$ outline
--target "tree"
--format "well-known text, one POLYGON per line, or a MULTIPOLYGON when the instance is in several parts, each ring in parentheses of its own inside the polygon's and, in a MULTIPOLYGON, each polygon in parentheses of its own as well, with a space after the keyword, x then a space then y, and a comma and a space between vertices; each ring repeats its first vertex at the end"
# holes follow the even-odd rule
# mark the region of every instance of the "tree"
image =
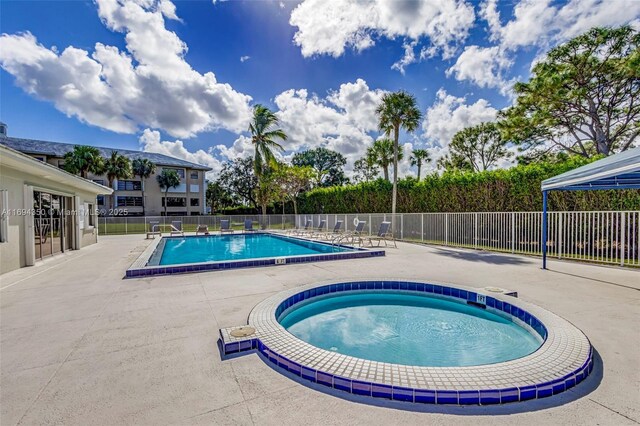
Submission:
MULTIPOLYGON (((264 171, 263 172, 259 179, 258 184, 255 190, 255 197, 257 202, 261 208, 261 212, 263 216, 267 214, 267 208, 269 204, 281 198, 282 198, 282 189, 278 184, 276 179, 277 175, 276 168, 272 167, 264 171)), ((262 225, 266 227, 266 224, 262 225)))
POLYGON ((545 59, 535 65, 529 82, 515 84, 514 89, 517 96, 515 105, 500 114, 500 126, 505 138, 519 144, 522 150, 536 150, 542 153, 551 149, 559 149, 588 158, 598 154, 607 155, 630 148, 640 133, 640 33, 629 26, 616 28, 595 28, 549 51, 545 59))
POLYGON ((421 176, 421 170, 423 165, 431 161, 429 152, 425 149, 414 149, 410 158, 411 166, 417 166, 417 180, 420 180, 421 176))
POLYGON ((97 175, 103 173, 104 167, 104 160, 97 148, 89 146, 76 145, 72 151, 68 152, 64 155, 64 169, 69 172, 75 174, 80 174, 82 178, 87 178, 89 172, 97 175))
POLYGON ((258 206, 255 196, 255 190, 258 185, 258 179, 255 173, 255 169, 253 164, 253 160, 250 156, 245 158, 238 158, 232 161, 224 164, 218 178, 220 184, 231 196, 234 203, 244 205, 249 204, 257 210, 258 206))
POLYGON ((507 141, 502 138, 499 129, 495 123, 488 122, 463 129, 455 134, 449 146, 449 154, 438 163, 446 169, 456 169, 469 170, 477 172, 487 170, 496 165, 500 159, 507 159, 513 155, 506 149, 507 141))
POLYGON ((218 180, 212 182, 210 181, 207 182, 206 199, 207 204, 209 205, 211 210, 211 214, 215 213, 222 210, 223 208, 233 206, 233 199, 231 195, 227 190, 218 180))
POLYGON ((339 186, 343 185, 349 181, 344 173, 343 167, 346 165, 346 158, 341 154, 323 147, 318 148, 297 153, 292 157, 292 164, 296 166, 307 166, 312 167, 315 171, 315 185, 320 187, 339 186))
POLYGON ((252 136, 251 138, 254 149, 254 159, 253 163, 258 179, 275 161, 275 157, 272 150, 276 149, 283 152, 283 147, 275 141, 278 139, 285 141, 287 136, 282 129, 275 128, 279 123, 279 119, 273 112, 263 105, 254 105, 252 122, 250 123, 249 130, 252 136))
POLYGON ((145 180, 149 178, 156 171, 156 165, 148 159, 141 158, 133 159, 132 166, 132 171, 134 176, 138 176, 141 181, 142 204, 143 212, 143 216, 145 216, 145 197, 144 193, 145 187, 145 180))
POLYGON ((285 164, 281 164, 276 171, 276 179, 282 189, 282 194, 284 198, 289 200, 293 203, 294 209, 294 214, 298 215, 297 203, 297 199, 301 192, 309 189, 314 178, 315 174, 314 170, 308 166, 290 166, 285 164))
MULTIPOLYGON (((385 138, 374 141, 373 146, 367 150, 367 154, 378 166, 382 168, 384 179, 389 181, 389 167, 394 161, 395 150, 394 143, 391 139, 385 138)), ((398 162, 404 158, 403 147, 399 146, 397 156, 398 162)))
POLYGON ((421 113, 417 107, 417 102, 414 96, 405 91, 399 91, 383 95, 381 102, 376 111, 379 121, 378 125, 379 129, 389 136, 393 132, 394 148, 394 156, 393 160, 394 170, 394 174, 392 194, 392 230, 395 231, 395 217, 397 201, 397 188, 398 166, 399 144, 399 134, 401 129, 410 132, 414 131, 419 125, 421 117, 421 113))
MULTIPOLYGON (((110 156, 104 163, 104 172, 107 177, 109 187, 113 189, 113 183, 115 179, 125 179, 131 177, 133 173, 130 160, 116 151, 112 151, 110 156)), ((112 195, 112 202, 111 204, 112 208, 116 208, 115 197, 115 191, 112 195)))
POLYGON ((169 189, 177 187, 180 185, 180 177, 176 170, 170 169, 162 169, 161 173, 158 175, 156 177, 158 184, 163 191, 164 189, 164 215, 167 216, 168 193, 169 189))
POLYGON ((356 182, 369 182, 377 178, 379 173, 378 166, 373 157, 367 153, 364 157, 359 159, 354 162, 354 170, 355 174, 354 178, 356 182))

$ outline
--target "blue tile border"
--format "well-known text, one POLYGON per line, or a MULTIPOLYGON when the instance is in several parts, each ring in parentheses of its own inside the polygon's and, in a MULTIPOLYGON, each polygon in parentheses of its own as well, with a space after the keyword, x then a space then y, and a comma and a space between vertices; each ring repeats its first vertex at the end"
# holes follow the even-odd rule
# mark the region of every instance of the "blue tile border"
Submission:
MULTIPOLYGON (((224 335, 221 330, 222 349, 225 355, 246 351, 257 350, 263 359, 278 368, 291 372, 302 379, 344 392, 368 397, 423 404, 468 405, 489 405, 509 403, 549 397, 573 388, 586 378, 593 369, 593 348, 589 345, 588 356, 579 368, 551 381, 516 387, 466 389, 454 390, 449 388, 441 389, 427 389, 393 385, 344 377, 297 363, 271 349, 258 337, 244 341, 236 341, 224 343, 224 335)), ((338 292, 372 290, 407 291, 415 291, 440 295, 477 303, 477 293, 448 286, 402 281, 357 281, 331 284, 309 288, 293 293, 289 290, 289 296, 276 305, 273 313, 277 319, 291 307, 306 300, 338 292)), ((492 307, 520 320, 546 340, 549 331, 537 317, 519 306, 485 294, 486 306, 492 307)))

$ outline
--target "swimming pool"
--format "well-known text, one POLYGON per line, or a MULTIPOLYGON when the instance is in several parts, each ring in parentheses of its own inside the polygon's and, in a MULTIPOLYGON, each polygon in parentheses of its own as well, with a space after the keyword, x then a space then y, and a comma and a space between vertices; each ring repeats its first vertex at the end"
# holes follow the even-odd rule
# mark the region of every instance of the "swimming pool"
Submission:
POLYGON ((441 367, 481 365, 507 361, 523 357, 535 351, 542 343, 542 336, 530 332, 508 318, 475 306, 417 294, 378 292, 366 292, 357 294, 338 294, 306 304, 280 317, 279 321, 286 330, 300 339, 322 349, 369 360, 398 364, 441 367))
POLYGON ((357 281, 305 286, 285 291, 267 298, 252 310, 247 326, 220 329, 221 352, 225 355, 257 350, 264 361, 293 376, 335 390, 363 396, 415 403, 469 405, 500 404, 548 397, 572 388, 585 380, 594 368, 593 348, 585 335, 569 322, 546 310, 511 296, 466 287, 410 281, 381 280, 377 281, 357 281))
POLYGON ((126 272, 126 277, 134 277, 214 270, 291 264, 296 263, 384 256, 384 251, 379 249, 364 249, 270 233, 258 232, 257 233, 176 237, 164 237, 150 245, 126 272))

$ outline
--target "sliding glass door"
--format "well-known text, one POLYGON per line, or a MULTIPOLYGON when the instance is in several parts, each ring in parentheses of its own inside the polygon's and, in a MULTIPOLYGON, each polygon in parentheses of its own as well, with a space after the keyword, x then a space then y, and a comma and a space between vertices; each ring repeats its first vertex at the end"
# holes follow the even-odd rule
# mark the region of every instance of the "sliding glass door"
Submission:
POLYGON ((71 198, 55 194, 38 191, 34 191, 34 229, 35 255, 36 259, 41 259, 64 251, 70 248, 71 232, 71 217, 68 213, 71 209, 71 198))

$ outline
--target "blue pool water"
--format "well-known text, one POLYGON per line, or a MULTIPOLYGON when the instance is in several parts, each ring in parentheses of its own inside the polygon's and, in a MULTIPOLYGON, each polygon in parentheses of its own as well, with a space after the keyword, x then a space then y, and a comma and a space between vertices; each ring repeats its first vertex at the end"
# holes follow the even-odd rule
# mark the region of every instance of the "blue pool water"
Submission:
POLYGON ((247 234, 204 236, 181 238, 167 238, 159 263, 161 265, 172 265, 193 263, 280 257, 344 252, 352 250, 342 247, 338 247, 315 242, 261 233, 247 234))
POLYGON ((476 307, 424 295, 384 292, 359 292, 352 294, 334 296, 314 301, 296 308, 279 319, 282 326, 298 338, 320 348, 355 357, 384 362, 409 365, 443 367, 480 365, 508 361, 528 355, 540 347, 542 340, 506 318, 476 307))

